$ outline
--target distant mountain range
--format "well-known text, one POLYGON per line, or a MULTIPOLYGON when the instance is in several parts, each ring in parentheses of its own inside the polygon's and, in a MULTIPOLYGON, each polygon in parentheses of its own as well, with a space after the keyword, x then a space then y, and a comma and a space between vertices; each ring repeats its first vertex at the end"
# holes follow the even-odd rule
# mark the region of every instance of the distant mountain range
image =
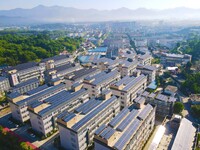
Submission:
POLYGON ((31 9, 23 9, 19 8, 10 10, 0 10, 0 25, 13 24, 13 25, 18 24, 22 24, 45 23, 62 23, 85 22, 89 22, 112 21, 117 21, 140 20, 151 20, 155 19, 170 20, 200 20, 200 9, 193 9, 182 7, 172 9, 160 10, 155 10, 143 8, 140 8, 133 10, 126 8, 121 8, 113 10, 109 10, 83 9, 76 9, 76 8, 56 6, 48 7, 41 5, 38 6, 31 9))

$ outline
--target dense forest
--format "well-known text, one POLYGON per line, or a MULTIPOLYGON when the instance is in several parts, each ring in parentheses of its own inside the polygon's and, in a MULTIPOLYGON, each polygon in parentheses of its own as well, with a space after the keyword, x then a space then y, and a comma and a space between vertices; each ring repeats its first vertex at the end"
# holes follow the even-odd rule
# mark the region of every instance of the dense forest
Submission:
POLYGON ((183 88, 188 89, 189 89, 191 93, 195 94, 199 94, 200 92, 200 73, 195 73, 197 74, 187 74, 186 80, 185 81, 182 86, 183 88))
POLYGON ((58 54, 65 49, 66 50, 70 52, 72 52, 78 48, 83 40, 82 38, 74 38, 64 37, 64 36, 56 38, 52 38, 52 34, 49 32, 38 33, 34 32, 28 32, 27 34, 23 33, 23 34, 16 32, 5 33, 5 32, 0 33, 0 65, 6 64, 9 65, 14 65, 31 61, 39 61, 44 58, 50 57, 58 54))

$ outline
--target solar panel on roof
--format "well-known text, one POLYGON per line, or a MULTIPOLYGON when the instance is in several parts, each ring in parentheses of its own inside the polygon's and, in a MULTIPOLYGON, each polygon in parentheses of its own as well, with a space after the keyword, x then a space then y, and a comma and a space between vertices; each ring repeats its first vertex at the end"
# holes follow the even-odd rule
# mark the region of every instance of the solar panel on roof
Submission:
POLYGON ((83 94, 83 92, 87 92, 86 91, 85 89, 82 89, 78 91, 71 94, 69 91, 62 91, 59 93, 53 96, 46 99, 45 102, 51 103, 51 106, 44 109, 37 113, 40 114, 38 115, 45 116, 47 114, 49 113, 47 112, 51 112, 67 104, 68 103, 70 102, 68 101, 72 101, 83 94))
POLYGON ((102 104, 86 116, 73 126, 72 125, 72 129, 76 131, 78 130, 89 121, 96 115, 103 110, 110 106, 110 104, 111 104, 117 100, 115 96, 112 96, 111 98, 107 100, 102 104))
POLYGON ((143 120, 148 116, 150 112, 153 108, 150 104, 147 104, 146 106, 138 116, 138 118, 142 119, 143 120))
POLYGON ((100 135, 102 137, 104 137, 111 129, 112 131, 112 128, 108 126, 108 127, 104 129, 100 135))
POLYGON ((104 124, 100 126, 95 132, 96 135, 100 134, 106 127, 106 125, 104 124))
POLYGON ((104 139, 108 139, 114 134, 116 130, 115 129, 111 129, 104 137, 104 139))
POLYGON ((125 86, 123 90, 127 91, 128 90, 132 87, 134 87, 132 86, 138 83, 142 80, 144 80, 142 79, 146 77, 144 75, 140 75, 140 76, 134 79, 130 82, 129 81, 129 85, 128 83, 126 87, 125 86))
POLYGON ((64 121, 67 122, 69 121, 76 116, 74 113, 72 113, 68 115, 63 118, 64 121))
POLYGON ((113 119, 112 120, 109 124, 110 126, 115 127, 124 117, 128 114, 129 110, 128 108, 125 108, 113 119))
POLYGON ((128 116, 123 120, 124 121, 120 123, 120 124, 117 128, 117 130, 122 131, 129 125, 131 121, 135 118, 139 111, 137 110, 132 110, 128 116))
POLYGON ((131 124, 129 127, 123 134, 115 144, 114 147, 119 150, 122 150, 125 145, 132 137, 135 132, 138 128, 141 122, 137 119, 135 119, 131 124))

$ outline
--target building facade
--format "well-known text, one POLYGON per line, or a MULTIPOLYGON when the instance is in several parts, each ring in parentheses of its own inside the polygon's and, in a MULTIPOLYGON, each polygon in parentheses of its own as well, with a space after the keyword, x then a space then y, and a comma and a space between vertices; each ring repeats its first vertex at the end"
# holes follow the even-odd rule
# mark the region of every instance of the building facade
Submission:
POLYGON ((113 83, 117 82, 120 78, 120 72, 118 72, 115 68, 115 70, 107 72, 102 72, 93 76, 89 76, 85 78, 83 82, 84 84, 84 88, 88 89, 90 97, 98 97, 101 93, 103 91, 108 88, 109 88, 109 86, 113 83))
POLYGON ((64 90, 42 101, 43 102, 35 101, 35 102, 28 106, 28 109, 30 114, 30 118, 32 129, 41 134, 42 135, 46 136, 52 131, 57 128, 57 122, 56 124, 57 117, 59 114, 65 111, 71 112, 72 111, 77 107, 88 100, 88 91, 85 89, 81 88, 81 84, 80 86, 73 89, 69 91, 64 90))
POLYGON ((17 120, 23 123, 24 122, 30 119, 30 117, 28 109, 28 105, 30 105, 33 101, 37 100, 39 101, 43 101, 44 99, 49 97, 57 93, 66 89, 66 85, 64 84, 60 84, 60 85, 48 87, 49 86, 42 86, 35 89, 31 92, 30 90, 30 95, 28 92, 27 95, 21 95, 20 93, 16 92, 9 94, 8 97, 9 104, 11 109, 12 117, 17 120))
POLYGON ((140 107, 140 109, 133 109, 131 110, 127 108, 125 108, 107 125, 104 124, 97 129, 95 133, 94 139, 95 145, 95 150, 142 150, 143 146, 145 145, 151 134, 154 128, 155 120, 155 107, 154 107, 149 104, 146 105, 142 104, 143 106, 140 107))
POLYGON ((111 96, 110 92, 108 92, 104 95, 104 99, 94 99, 90 100, 85 104, 83 104, 75 110, 75 113, 67 114, 68 115, 65 114, 58 119, 59 132, 60 134, 61 145, 64 149, 77 150, 85 150, 92 144, 95 130, 100 126, 105 123, 105 124, 109 122, 120 110, 119 107, 119 103, 118 99, 114 96, 111 96))
POLYGON ((137 93, 141 91, 144 91, 146 88, 147 81, 147 77, 144 75, 139 75, 141 76, 134 78, 136 77, 131 77, 127 76, 123 78, 118 82, 115 82, 117 83, 111 85, 110 88, 113 93, 113 95, 118 96, 120 100, 120 105, 122 110, 124 107, 131 106, 129 105, 133 104, 133 98, 134 100, 137 96, 137 93))
POLYGON ((10 86, 10 84, 8 78, 2 77, 0 77, 0 93, 3 93, 9 90, 10 86))

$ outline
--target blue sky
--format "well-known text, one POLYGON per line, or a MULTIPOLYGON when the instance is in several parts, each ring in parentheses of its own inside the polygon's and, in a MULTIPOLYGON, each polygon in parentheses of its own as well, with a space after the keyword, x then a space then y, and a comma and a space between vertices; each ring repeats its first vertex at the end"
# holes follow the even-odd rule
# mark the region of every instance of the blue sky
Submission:
POLYGON ((163 9, 179 7, 199 8, 200 8, 200 0, 0 0, 0 10, 4 10, 16 8, 32 8, 38 5, 52 6, 55 5, 69 7, 73 7, 77 8, 86 9, 92 8, 101 10, 108 9, 114 9, 118 8, 125 7, 132 9, 141 8, 139 7, 154 9, 163 9))

